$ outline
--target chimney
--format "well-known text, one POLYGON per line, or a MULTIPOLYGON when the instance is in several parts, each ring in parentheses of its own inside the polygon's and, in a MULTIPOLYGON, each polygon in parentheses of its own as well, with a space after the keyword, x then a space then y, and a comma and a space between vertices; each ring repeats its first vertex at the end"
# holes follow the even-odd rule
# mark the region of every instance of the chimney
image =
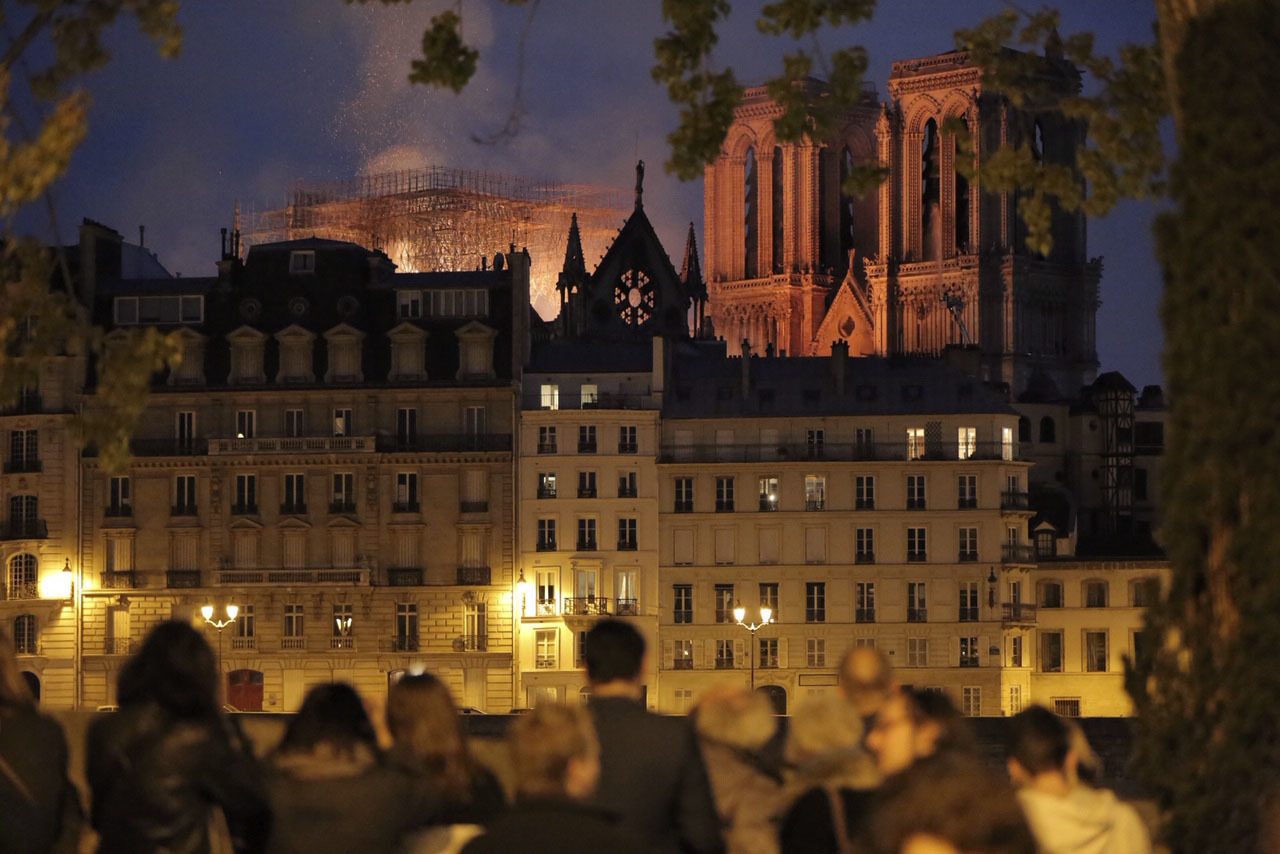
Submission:
POLYGON ((145 248, 145 225, 141 224, 139 226, 139 248, 145 248))
POLYGON ((767 358, 774 358, 776 354, 775 353, 775 345, 771 342, 767 342, 766 347, 765 354, 767 358))
POLYGON ((837 396, 843 396, 845 387, 847 365, 849 350, 849 344, 843 339, 839 339, 832 344, 829 365, 837 396))
MULTIPOLYGON (((512 243, 506 259, 506 265, 509 269, 512 306, 512 369, 514 377, 519 377, 531 354, 530 304, 530 276, 531 260, 527 252, 516 252, 512 243)), ((494 271, 500 271, 497 257, 495 257, 494 271)))
POLYGON ((652 340, 651 375, 650 387, 652 395, 660 407, 665 390, 667 365, 666 350, 667 342, 662 336, 655 336, 652 340))
POLYGON ((220 228, 221 240, 221 249, 220 258, 224 260, 227 258, 227 227, 220 228))
POLYGON ((981 360, 982 352, 980 347, 976 345, 968 345, 950 344, 944 350, 944 357, 947 364, 970 377, 979 378, 981 373, 981 360))
POLYGON ((742 342, 741 369, 741 393, 744 400, 750 396, 751 371, 751 360, 752 358, 749 341, 744 338, 742 342))

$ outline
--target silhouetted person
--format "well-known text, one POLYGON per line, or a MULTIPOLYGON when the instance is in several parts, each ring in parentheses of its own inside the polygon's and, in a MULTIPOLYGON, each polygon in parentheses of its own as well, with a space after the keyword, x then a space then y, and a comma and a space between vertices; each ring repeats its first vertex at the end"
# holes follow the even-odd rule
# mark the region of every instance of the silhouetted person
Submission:
POLYGON ((14 645, 8 636, 0 630, 0 851, 10 854, 40 854, 78 851, 83 815, 78 793, 67 777, 68 747, 61 726, 52 719, 40 714, 26 682, 18 667, 14 645))
POLYGON ((272 854, 315 854, 319 852, 364 852, 368 854, 392 854, 410 832, 432 822, 439 807, 439 794, 419 777, 384 762, 372 724, 356 691, 344 682, 317 686, 308 693, 275 753, 268 782, 274 819, 268 851, 272 854))
POLYGON ((507 854, 511 852, 529 852, 533 854, 634 854, 647 850, 640 840, 620 827, 616 817, 591 803, 600 773, 599 747, 589 713, 580 707, 544 703, 514 723, 508 736, 516 778, 517 796, 515 807, 495 820, 486 834, 471 841, 464 850, 465 854, 507 854))
POLYGON ((92 794, 92 824, 100 835, 99 852, 191 852, 222 851, 233 845, 237 851, 260 851, 269 822, 260 771, 244 740, 220 712, 215 655, 203 637, 187 622, 169 621, 155 627, 120 672, 117 685, 119 711, 96 719, 88 733, 88 779, 92 794))
POLYGON ((601 770, 597 799, 599 805, 620 816, 623 828, 637 835, 648 851, 656 852, 718 852, 724 849, 705 767, 692 729, 686 719, 653 715, 644 708, 641 677, 645 653, 645 641, 631 625, 618 619, 602 620, 587 633, 583 651, 592 694, 589 706, 599 739, 601 770))

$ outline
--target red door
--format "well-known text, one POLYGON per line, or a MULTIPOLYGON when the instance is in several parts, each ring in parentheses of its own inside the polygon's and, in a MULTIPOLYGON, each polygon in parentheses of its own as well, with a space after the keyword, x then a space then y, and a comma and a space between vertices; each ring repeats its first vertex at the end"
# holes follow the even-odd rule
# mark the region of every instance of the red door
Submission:
POLYGON ((263 674, 255 670, 242 669, 228 673, 228 681, 227 700, 228 704, 241 711, 261 711, 263 702, 263 674))

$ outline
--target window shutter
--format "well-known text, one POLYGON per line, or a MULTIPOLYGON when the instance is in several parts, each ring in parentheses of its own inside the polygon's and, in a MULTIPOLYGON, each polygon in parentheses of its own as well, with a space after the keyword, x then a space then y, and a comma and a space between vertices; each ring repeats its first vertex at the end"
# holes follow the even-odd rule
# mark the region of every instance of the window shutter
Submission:
POLYGON ((355 565, 354 545, 355 541, 353 531, 334 531, 332 535, 332 555, 333 567, 340 568, 351 567, 355 565))
POLYGON ((760 429, 760 460, 775 460, 778 456, 778 431, 775 429, 760 429))
POLYGON ((671 669, 674 665, 674 645, 672 640, 664 640, 662 643, 662 653, 663 659, 660 665, 659 669, 671 669))
POLYGON ((778 528, 765 528, 758 531, 759 564, 776 564, 779 560, 779 547, 780 533, 778 528))
POLYGON ((674 456, 676 461, 686 461, 692 459, 693 453, 693 430, 676 430, 674 438, 675 452, 674 456))
POLYGON ((734 434, 734 430, 717 430, 715 434, 716 446, 716 459, 723 461, 727 461, 732 460, 733 456, 734 434))
POLYGON ((678 529, 673 532, 673 562, 678 565, 691 565, 694 561, 694 531, 690 529, 678 529))
POLYGON ((711 653, 707 650, 708 644, 702 640, 695 640, 693 643, 693 664, 694 668, 702 669, 713 665, 713 662, 709 662, 708 658, 711 653))
POLYGON ((995 666, 999 664, 998 660, 992 661, 989 656, 989 650, 990 638, 987 636, 978 636, 978 642, 979 646, 978 655, 979 666, 984 667, 991 666, 995 666))
POLYGON ((789 666, 788 659, 788 644, 786 638, 778 638, 778 668, 786 668, 789 666))
POLYGON ((805 529, 805 558, 807 563, 826 563, 826 529, 821 527, 810 527, 805 529))
POLYGON ((736 668, 744 668, 748 667, 748 662, 743 641, 734 639, 734 655, 736 668))
POLYGON ((305 547, 306 543, 305 534, 298 532, 289 532, 284 534, 284 550, 283 563, 286 568, 302 568, 306 566, 305 547))
POLYGON ((949 640, 949 667, 958 667, 960 662, 960 641, 958 637, 951 637, 949 640))
POLYGON ((720 564, 733 564, 735 560, 735 539, 736 529, 722 528, 715 531, 715 563, 720 564))

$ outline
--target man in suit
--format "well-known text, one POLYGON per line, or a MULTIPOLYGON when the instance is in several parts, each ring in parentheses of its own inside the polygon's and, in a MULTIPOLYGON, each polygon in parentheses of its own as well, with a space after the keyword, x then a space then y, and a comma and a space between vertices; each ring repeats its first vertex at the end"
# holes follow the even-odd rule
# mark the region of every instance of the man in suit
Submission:
POLYGON ((652 714, 644 708, 641 677, 645 652, 645 641, 631 625, 621 620, 603 620, 587 633, 583 651, 592 694, 590 707, 600 744, 600 775, 596 799, 600 806, 620 816, 622 828, 636 834, 652 852, 722 852, 723 843, 705 766, 691 726, 686 719, 652 714))

